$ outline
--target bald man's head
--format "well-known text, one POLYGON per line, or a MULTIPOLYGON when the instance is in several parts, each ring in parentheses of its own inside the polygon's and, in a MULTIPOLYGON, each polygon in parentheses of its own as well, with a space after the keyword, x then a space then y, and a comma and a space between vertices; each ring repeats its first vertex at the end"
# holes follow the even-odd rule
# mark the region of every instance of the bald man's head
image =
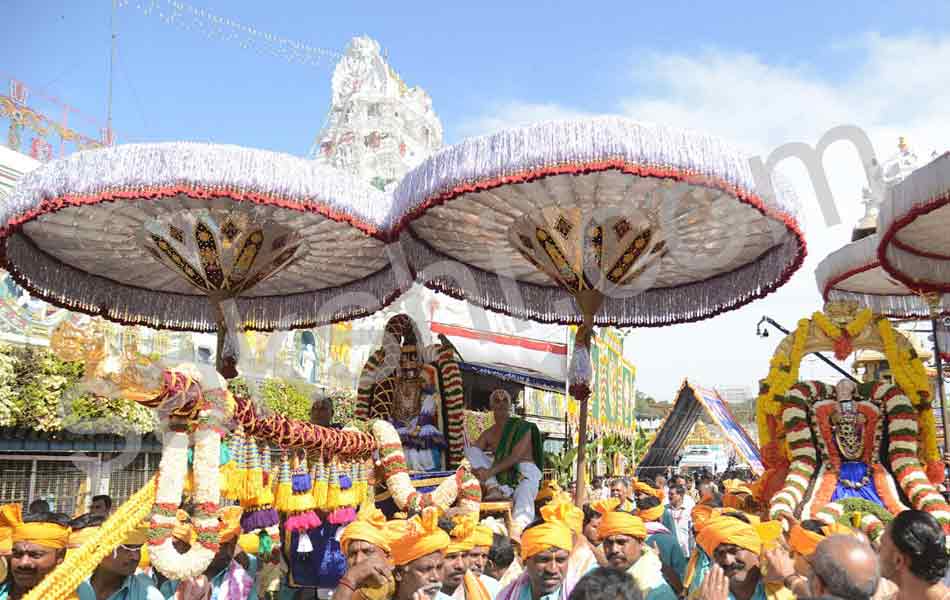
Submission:
POLYGON ((869 600, 877 590, 880 577, 880 570, 877 555, 866 541, 851 535, 832 535, 821 541, 812 557, 813 575, 810 581, 811 593, 816 596, 825 595, 835 596, 844 600, 869 600))

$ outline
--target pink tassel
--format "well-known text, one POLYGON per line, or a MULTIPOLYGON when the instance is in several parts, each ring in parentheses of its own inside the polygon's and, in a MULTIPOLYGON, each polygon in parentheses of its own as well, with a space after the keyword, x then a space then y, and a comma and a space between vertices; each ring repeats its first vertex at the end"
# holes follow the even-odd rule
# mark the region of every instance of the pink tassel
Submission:
POLYGON ((321 525, 321 521, 314 511, 308 511, 290 516, 285 523, 285 529, 292 531, 307 531, 318 527, 321 525))
POLYGON ((356 510, 352 507, 348 507, 346 508, 339 508, 331 512, 327 520, 332 524, 337 525, 346 525, 356 520, 356 510))

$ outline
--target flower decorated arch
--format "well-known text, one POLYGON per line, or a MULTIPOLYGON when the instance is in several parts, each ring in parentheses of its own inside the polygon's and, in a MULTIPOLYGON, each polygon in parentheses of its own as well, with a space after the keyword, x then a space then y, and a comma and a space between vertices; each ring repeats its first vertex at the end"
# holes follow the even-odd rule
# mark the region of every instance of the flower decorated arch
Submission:
POLYGON ((824 312, 815 312, 810 319, 801 319, 795 330, 780 342, 771 360, 768 376, 761 382, 757 405, 757 425, 766 471, 758 485, 760 497, 770 498, 770 515, 802 517, 818 512, 829 502, 838 480, 838 471, 842 460, 831 440, 831 418, 837 404, 832 388, 820 382, 798 382, 800 362, 807 353, 832 352, 841 361, 858 349, 874 350, 882 353, 888 361, 895 383, 875 382, 866 393, 869 397, 855 404, 866 424, 864 445, 867 461, 872 467, 869 473, 887 510, 894 514, 905 508, 894 481, 913 507, 934 513, 945 527, 950 527, 950 511, 934 488, 943 481, 943 467, 937 443, 929 380, 923 365, 909 339, 886 319, 874 315, 870 309, 859 310, 856 303, 841 302, 827 304, 824 312), (878 457, 882 435, 886 437, 886 452, 878 457))

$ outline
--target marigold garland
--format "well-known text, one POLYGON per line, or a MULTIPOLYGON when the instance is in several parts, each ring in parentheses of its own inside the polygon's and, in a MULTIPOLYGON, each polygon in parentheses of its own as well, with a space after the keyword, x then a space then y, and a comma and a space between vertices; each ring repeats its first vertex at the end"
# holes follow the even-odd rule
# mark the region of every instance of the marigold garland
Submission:
POLYGON ((129 533, 139 527, 147 517, 156 497, 158 475, 155 475, 115 511, 92 536, 80 547, 69 551, 64 561, 29 592, 24 596, 22 600, 65 600, 72 597, 79 585, 91 575, 105 557, 112 553, 126 538, 129 533))
POLYGON ((852 338, 858 337, 871 323, 873 319, 873 312, 868 307, 858 312, 858 313, 844 328, 840 328, 829 319, 823 312, 817 311, 812 315, 813 322, 815 322, 825 335, 833 340, 838 340, 842 335, 846 335, 852 338))
POLYGON ((807 319, 802 319, 798 323, 788 355, 776 352, 771 361, 769 373, 762 383, 760 393, 757 399, 757 420, 759 428, 760 444, 764 446, 773 443, 780 443, 782 440, 774 440, 768 422, 769 414, 780 419, 782 412, 782 398, 798 380, 799 367, 803 354, 809 331, 810 323, 807 319))

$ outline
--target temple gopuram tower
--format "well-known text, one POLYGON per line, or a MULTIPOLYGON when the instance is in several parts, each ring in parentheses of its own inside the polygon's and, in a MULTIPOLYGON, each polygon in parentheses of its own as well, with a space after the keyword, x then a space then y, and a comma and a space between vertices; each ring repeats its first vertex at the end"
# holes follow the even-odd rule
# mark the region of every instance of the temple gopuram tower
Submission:
POLYGON ((311 151, 311 159, 349 172, 371 183, 382 190, 398 181, 403 175, 442 146, 442 125, 432 108, 432 99, 422 88, 408 86, 386 61, 378 42, 368 37, 357 37, 352 39, 333 73, 331 104, 326 124, 319 134, 311 151))

